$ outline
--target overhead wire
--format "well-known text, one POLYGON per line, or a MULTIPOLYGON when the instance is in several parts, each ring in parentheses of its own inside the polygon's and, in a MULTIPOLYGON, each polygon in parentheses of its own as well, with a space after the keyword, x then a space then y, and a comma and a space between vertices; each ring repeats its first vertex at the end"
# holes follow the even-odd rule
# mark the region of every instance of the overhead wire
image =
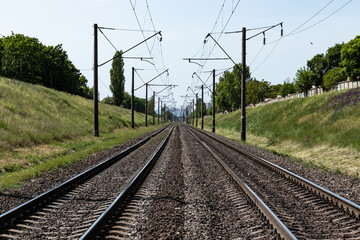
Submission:
MULTIPOLYGON (((136 19, 139 27, 143 36, 144 39, 145 37, 145 35, 143 31, 141 30, 143 29, 140 23, 139 18, 136 12, 135 5, 131 0, 129 0, 130 3, 136 19)), ((149 6, 148 1, 146 1, 147 7, 147 11, 149 12, 149 16, 151 16, 152 25, 155 31, 155 26, 153 22, 152 16, 151 15, 149 6)), ((146 46, 148 51, 151 56, 153 56, 152 51, 150 48, 148 43, 146 43, 146 46)), ((153 60, 154 66, 154 67, 159 73, 159 71, 154 61, 153 60)), ((163 83, 165 83, 162 76, 159 78, 162 79, 163 83)), ((160 56, 162 57, 163 60, 163 55, 160 56)), ((162 60, 162 64, 164 61, 162 60)), ((155 56, 154 59, 156 59, 155 56)), ((160 53, 162 54, 162 52, 160 53)), ((161 44, 160 45, 161 47, 161 44)))
POLYGON ((317 16, 321 12, 331 4, 334 0, 330 0, 326 5, 317 12, 311 17, 306 21, 298 27, 286 35, 284 36, 289 36, 293 33, 295 32, 307 23, 317 16))
POLYGON ((339 8, 333 12, 329 15, 312 25, 304 29, 297 32, 292 31, 294 32, 292 33, 287 35, 289 35, 289 36, 297 34, 305 31, 319 24, 327 19, 338 12, 339 11, 351 2, 353 0, 350 0, 344 4, 339 8))
POLYGON ((276 43, 272 49, 262 62, 250 73, 253 73, 264 64, 264 63, 270 56, 278 45, 281 39, 285 38, 286 37, 301 33, 319 24, 327 19, 332 16, 343 8, 351 2, 352 0, 347 1, 347 2, 330 14, 324 18, 312 25, 306 28, 299 31, 296 31, 299 29, 315 17, 332 3, 335 0, 330 0, 328 3, 312 16, 302 24, 300 26, 293 30, 291 32, 276 40, 268 43, 265 45, 276 43))
MULTIPOLYGON (((231 19, 237 8, 241 1, 242 0, 238 0, 234 8, 233 8, 229 17, 222 29, 217 39, 215 40, 218 41, 219 41, 223 34, 231 19)), ((215 42, 209 53, 207 56, 207 58, 211 55, 214 50, 216 46, 215 42)), ((204 60, 203 67, 206 64, 207 60, 204 60)), ((220 12, 221 12, 223 8, 221 8, 220 12)), ((212 30, 212 31, 214 30, 214 26, 212 30)), ((201 70, 199 71, 202 71, 202 67, 201 70)), ((225 2, 227 0, 223 1, 225 2)))

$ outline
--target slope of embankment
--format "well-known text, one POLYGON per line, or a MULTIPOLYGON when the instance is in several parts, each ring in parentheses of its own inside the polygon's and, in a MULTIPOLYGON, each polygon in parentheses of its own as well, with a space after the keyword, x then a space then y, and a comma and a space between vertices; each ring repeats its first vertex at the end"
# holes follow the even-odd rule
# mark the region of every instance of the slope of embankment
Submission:
MULTIPOLYGON (((307 98, 289 100, 283 102, 279 102, 247 109, 247 142, 283 155, 288 155, 303 162, 308 165, 319 167, 327 171, 341 172, 356 177, 360 176, 360 88, 336 92, 331 92, 307 98)), ((220 114, 216 115, 216 130, 217 134, 224 135, 235 140, 240 140, 240 120, 241 114, 239 110, 228 114, 220 114)), ((207 118, 205 122, 206 126, 211 129, 211 118, 207 118)))
POLYGON ((79 160, 98 151, 103 150, 157 128, 159 126, 141 127, 144 123, 144 114, 135 113, 135 130, 131 129, 131 111, 126 109, 101 103, 99 103, 99 138, 93 137, 93 101, 81 97, 35 85, 0 77, 0 189, 14 185, 32 177, 79 160))

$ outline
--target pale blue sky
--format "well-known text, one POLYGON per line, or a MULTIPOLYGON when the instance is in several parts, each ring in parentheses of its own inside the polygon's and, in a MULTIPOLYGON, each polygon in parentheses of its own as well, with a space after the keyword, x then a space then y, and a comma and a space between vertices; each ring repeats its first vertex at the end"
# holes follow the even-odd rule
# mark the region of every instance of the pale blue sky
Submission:
MULTIPOLYGON (((139 29, 131 3, 134 5, 141 25, 145 29, 153 29, 147 9, 147 2, 156 31, 162 30, 163 40, 160 45, 158 37, 151 40, 148 45, 156 67, 161 72, 164 68, 169 68, 169 77, 165 75, 155 81, 156 84, 175 84, 180 86, 172 90, 178 108, 182 106, 184 100, 179 96, 188 94, 187 86, 196 87, 201 82, 191 77, 193 72, 197 71, 204 81, 210 75, 205 71, 232 67, 232 61, 208 61, 202 69, 198 65, 185 62, 182 58, 207 56, 214 57, 226 57, 217 46, 209 56, 214 43, 210 41, 204 46, 203 41, 206 35, 213 29, 216 19, 219 18, 213 32, 221 32, 238 2, 237 8, 224 31, 240 30, 242 27, 253 28, 273 25, 282 22, 285 35, 303 24, 330 2, 327 7, 300 29, 304 29, 324 19, 349 1, 345 0, 304 0, 292 1, 278 0, 274 1, 262 0, 255 1, 245 0, 209 0, 183 1, 161 0, 83 0, 65 0, 61 1, 49 0, 0 0, 0 35, 10 35, 11 31, 37 38, 46 45, 62 44, 74 64, 87 78, 91 87, 93 83, 93 75, 91 69, 93 65, 93 24, 96 23, 100 26, 127 29, 139 29), (223 11, 219 13, 224 3, 223 11)), ((293 79, 297 70, 317 53, 325 53, 327 49, 337 43, 346 42, 360 34, 358 28, 360 24, 360 1, 353 0, 342 9, 319 24, 303 32, 283 38, 276 44, 280 36, 280 28, 278 27, 266 33, 267 45, 263 46, 263 35, 247 41, 247 64, 251 64, 252 77, 270 82, 274 84, 281 83, 288 78, 293 79)), ((116 31, 103 31, 118 49, 125 50, 143 40, 142 32, 116 31)), ((131 67, 146 69, 137 71, 145 82, 157 75, 152 64, 138 60, 125 60, 126 91, 130 93, 131 67)), ((224 33, 218 41, 237 63, 241 60, 241 34, 225 35, 224 33)), ((109 88, 109 71, 111 63, 99 69, 99 89, 101 98, 111 95, 109 88)), ((99 32, 99 64, 111 58, 115 51, 99 32)), ((150 56, 148 48, 144 44, 126 54, 128 56, 150 56)), ((141 89, 136 92, 136 96, 145 98, 145 90, 141 89)), ((136 74, 135 86, 144 84, 136 74)), ((205 101, 210 102, 210 96, 205 94, 205 101)), ((160 91, 161 87, 153 87, 153 91, 160 91)), ((148 36, 153 33, 144 32, 144 36, 148 36)), ((250 36, 258 31, 246 33, 250 36)), ((214 37, 220 36, 214 33, 214 37)))

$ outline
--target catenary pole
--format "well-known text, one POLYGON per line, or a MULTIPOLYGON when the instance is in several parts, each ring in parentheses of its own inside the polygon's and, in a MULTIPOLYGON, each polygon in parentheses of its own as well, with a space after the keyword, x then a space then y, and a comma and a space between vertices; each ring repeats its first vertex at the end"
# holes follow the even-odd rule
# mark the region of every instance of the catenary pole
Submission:
POLYGON ((153 111, 153 125, 155 125, 155 91, 153 91, 153 103, 152 107, 153 111))
POLYGON ((93 100, 94 106, 94 136, 98 137, 99 135, 99 130, 98 111, 98 25, 96 24, 94 24, 94 89, 93 94, 94 102, 93 100))
POLYGON ((133 129, 134 127, 134 75, 135 69, 136 68, 132 67, 132 83, 131 98, 131 125, 133 129))
POLYGON ((204 120, 203 116, 204 118, 203 113, 203 108, 204 100, 203 102, 204 98, 204 91, 203 93, 204 89, 204 85, 201 86, 202 94, 201 109, 201 129, 203 129, 203 124, 204 120))
POLYGON ((243 27, 242 32, 242 70, 241 89, 241 141, 246 141, 246 93, 246 78, 245 80, 246 74, 246 29, 247 28, 243 27))
POLYGON ((194 116, 195 112, 194 101, 194 99, 192 99, 192 111, 193 109, 192 114, 193 112, 192 121, 192 125, 194 125, 194 121, 195 115, 194 116))
POLYGON ((147 112, 148 106, 148 83, 146 83, 146 89, 145 104, 145 124, 146 128, 148 126, 147 121, 147 114, 148 110, 147 112))
POLYGON ((215 69, 213 69, 213 84, 212 99, 212 132, 215 133, 215 69))
POLYGON ((196 127, 198 127, 198 113, 197 115, 198 109, 198 93, 196 93, 196 127))

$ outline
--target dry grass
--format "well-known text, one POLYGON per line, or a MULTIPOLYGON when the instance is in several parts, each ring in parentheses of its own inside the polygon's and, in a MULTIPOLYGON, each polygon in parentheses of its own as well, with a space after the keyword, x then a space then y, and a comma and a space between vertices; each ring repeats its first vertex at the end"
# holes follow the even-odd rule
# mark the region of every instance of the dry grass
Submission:
MULTIPOLYGON (((296 142, 288 140, 279 142, 275 142, 265 137, 257 136, 247 133, 247 143, 254 146, 283 155, 286 155, 292 157, 301 161, 307 165, 319 167, 326 171, 330 170, 334 172, 341 173, 355 177, 360 177, 360 153, 355 149, 349 147, 345 148, 331 146, 328 144, 320 144, 310 147, 304 146, 296 142)), ((239 132, 221 128, 216 128, 216 134, 232 140, 240 142, 240 136, 239 132)), ((207 126, 205 129, 210 132, 211 128, 207 126)))

